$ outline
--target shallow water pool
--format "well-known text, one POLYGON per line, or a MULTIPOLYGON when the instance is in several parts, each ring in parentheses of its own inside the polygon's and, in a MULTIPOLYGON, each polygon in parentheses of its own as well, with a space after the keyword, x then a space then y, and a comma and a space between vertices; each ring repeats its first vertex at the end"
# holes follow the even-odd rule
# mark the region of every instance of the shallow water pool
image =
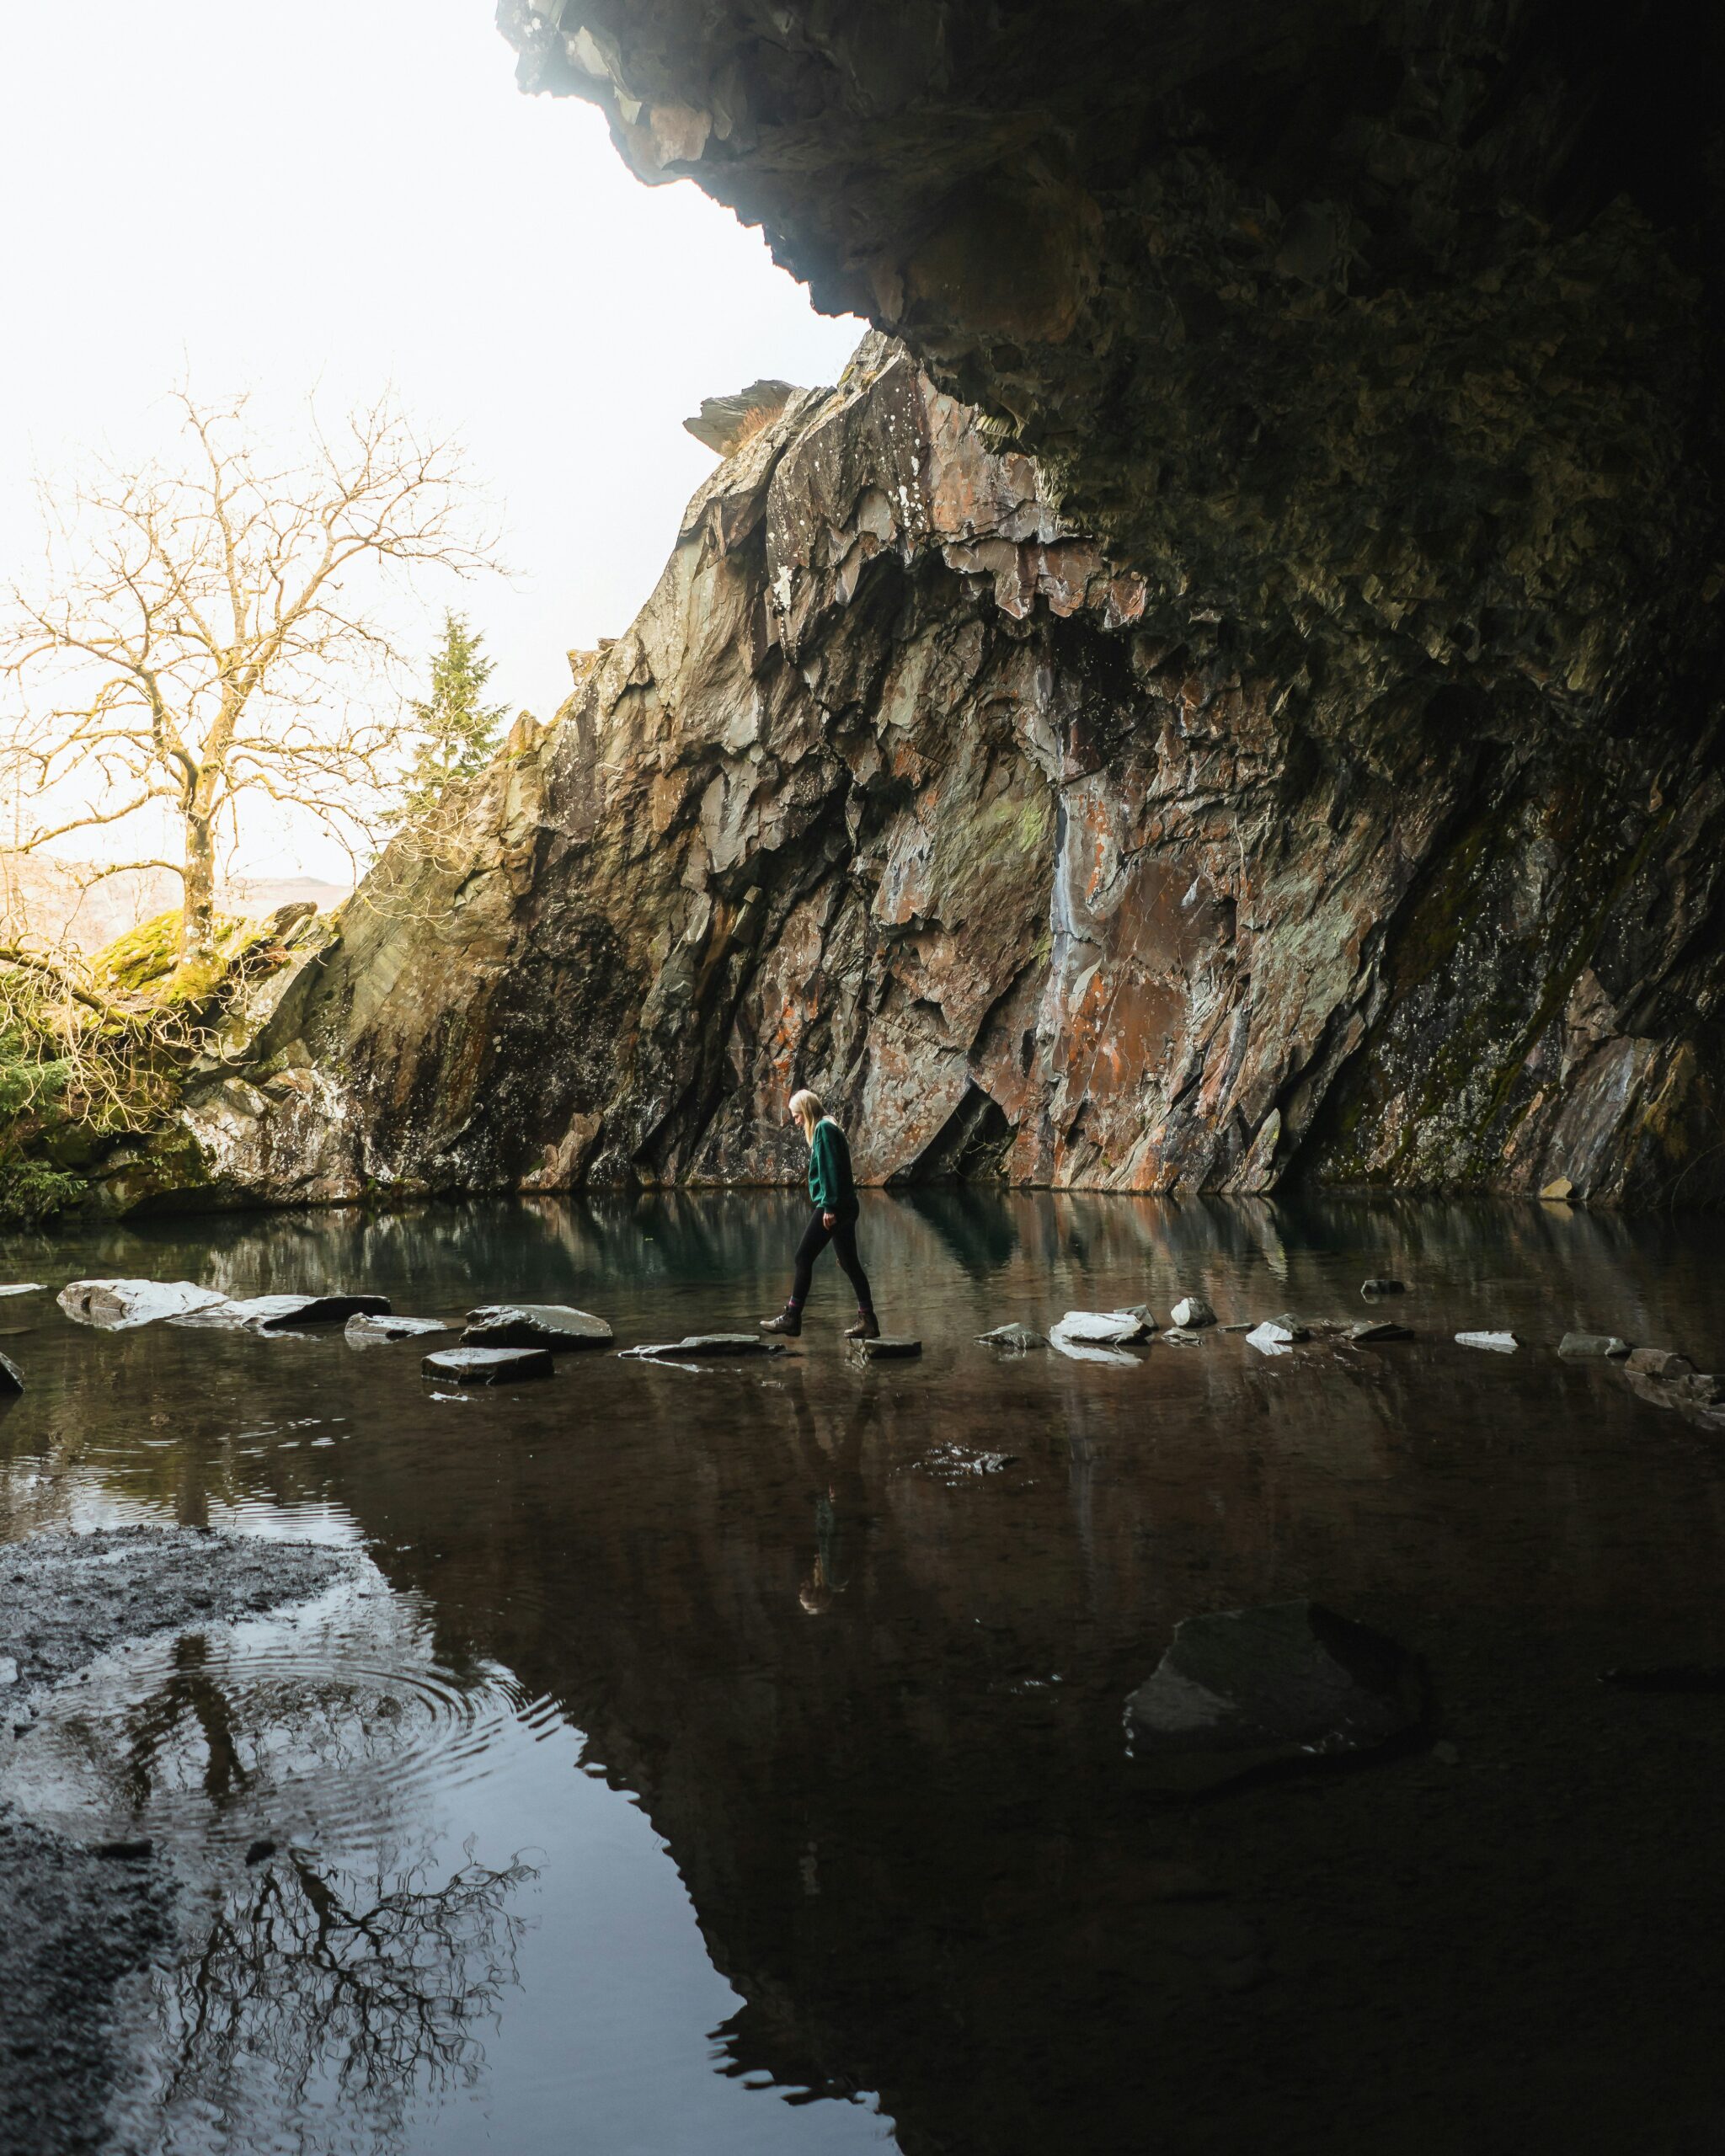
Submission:
MULTIPOLYGON (((1725 1763, 1725 1695, 1632 1694, 1599 1682, 1618 1664, 1725 1664, 1725 1439, 1636 1390, 1616 1367, 1559 1361, 1560 1334, 1594 1327, 1725 1364, 1725 1227, 1706 1219, 1632 1224, 1554 1206, 1156 1202, 953 1192, 867 1198, 862 1236, 885 1323, 924 1339, 920 1361, 859 1366, 836 1339, 851 1313, 829 1268, 793 1353, 697 1372, 584 1353, 543 1384, 445 1397, 418 1375, 426 1344, 74 1326, 46 1295, 0 1300, 0 1327, 29 1388, 0 1424, 0 1536, 158 1518, 337 1541, 364 1553, 362 1576, 304 1609, 131 1648, 64 1689, 13 1751, 0 1792, 80 1836, 149 1833, 194 1882, 182 1951, 157 1977, 151 2066, 122 2128, 160 2150, 693 2156, 898 2147, 915 2156, 1133 2151, 1522 2148, 1562 2132, 1588 2148, 1700 2148, 1725 2121, 1710 2020, 1725 1903, 1716 1794, 1725 1763), (1385 1761, 1172 1803, 1134 1776, 1121 1710, 1185 1615, 1303 1594, 1385 1630, 1427 1659, 1435 1704, 1429 1740, 1385 1761), (1405 1278, 1391 1312, 1416 1337, 1373 1350, 1324 1337, 1273 1359, 1221 1331, 1110 1364, 980 1348, 987 1327, 1202 1292, 1225 1321, 1360 1316, 1362 1279, 1405 1278), (1456 1346, 1468 1328, 1514 1329, 1511 1357, 1456 1346)), ((8 1247, 8 1278, 185 1277, 237 1294, 363 1286, 423 1316, 508 1299, 570 1301, 609 1317, 621 1344, 737 1326, 777 1306, 802 1207, 757 1194, 167 1221, 8 1247)))

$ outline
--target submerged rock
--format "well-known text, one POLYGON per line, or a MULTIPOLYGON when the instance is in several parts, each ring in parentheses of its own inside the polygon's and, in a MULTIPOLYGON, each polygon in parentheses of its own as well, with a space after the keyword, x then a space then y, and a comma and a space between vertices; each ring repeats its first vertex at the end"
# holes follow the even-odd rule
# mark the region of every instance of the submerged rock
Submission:
POLYGON ((1520 1343, 1512 1331, 1467 1331, 1456 1333, 1455 1338, 1457 1343, 1472 1348, 1505 1353, 1516 1352, 1520 1343))
POLYGON ((22 1394, 25 1388, 24 1377, 15 1364, 3 1354, 0 1354, 0 1396, 22 1394))
POLYGON ((640 1344, 622 1352, 625 1357, 646 1359, 700 1359, 779 1353, 785 1352, 782 1342, 756 1333, 712 1333, 688 1336, 677 1342, 640 1344))
POLYGON ((849 1343, 852 1351, 869 1360, 911 1358, 919 1357, 923 1351, 921 1338, 911 1336, 897 1336, 883 1334, 871 1339, 860 1339, 849 1343))
POLYGON ((1210 1303, 1202 1297, 1194 1296, 1183 1299, 1174 1304, 1171 1311, 1172 1326, 1185 1330, 1194 1330, 1215 1325, 1217 1321, 1216 1315, 1210 1303))
POLYGON ((978 1337, 980 1342, 1004 1351, 1023 1353, 1048 1348, 1049 1342, 1045 1336, 1021 1323, 1013 1322, 999 1327, 978 1337))
POLYGON ((1634 1349, 1628 1356, 1625 1367, 1630 1373, 1667 1382, 1688 1377, 1695 1373, 1695 1365, 1685 1357, 1673 1350, 1648 1347, 1634 1349))
POLYGON ((1375 1276, 1365 1280, 1361 1286, 1361 1295, 1370 1298, 1400 1294, 1406 1292, 1405 1283, 1398 1278, 1387 1276, 1375 1276))
POLYGON ((1408 1340, 1413 1337, 1409 1327, 1387 1320, 1359 1321, 1348 1326, 1346 1336, 1351 1342, 1366 1343, 1408 1340))
POLYGON ((614 1337, 611 1325, 601 1318, 565 1305, 506 1304, 470 1310, 462 1338, 463 1344, 542 1347, 555 1353, 611 1345, 614 1337))
POLYGON ((555 1369, 554 1358, 543 1348, 457 1348, 427 1355, 421 1366, 424 1377, 460 1385, 491 1385, 551 1377, 555 1369))
POLYGON ((1559 1355, 1577 1358, 1626 1358, 1632 1353, 1630 1343, 1616 1336, 1572 1331, 1563 1335, 1558 1348, 1559 1355))
POLYGON ((1131 1753, 1159 1785, 1171 1790, 1198 1792, 1265 1768, 1378 1749, 1418 1728, 1426 1710, 1426 1689, 1422 1664, 1392 1640, 1310 1601, 1296 1601, 1199 1616, 1182 1622, 1155 1673, 1127 1700, 1127 1726, 1131 1753))
POLYGON ((56 1298, 62 1310, 75 1321, 108 1330, 124 1330, 226 1305, 229 1299, 222 1293, 187 1282, 166 1283, 123 1278, 83 1279, 69 1283, 56 1298))
POLYGON ((344 1337, 350 1346, 364 1347, 451 1331, 454 1328, 446 1321, 393 1314, 385 1315, 355 1314, 344 1324, 344 1337))

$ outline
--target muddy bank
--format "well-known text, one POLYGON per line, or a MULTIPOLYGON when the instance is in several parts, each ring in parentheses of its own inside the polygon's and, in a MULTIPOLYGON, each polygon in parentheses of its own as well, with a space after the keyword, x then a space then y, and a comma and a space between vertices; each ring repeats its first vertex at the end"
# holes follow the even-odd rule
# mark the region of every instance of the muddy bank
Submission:
MULTIPOLYGON (((108 2101, 126 2077, 132 2039, 142 2022, 145 1972, 169 1941, 175 1918, 175 1881, 144 1844, 88 1849, 0 1808, 0 2148, 45 2156, 115 2146, 104 2122, 108 2101)), ((0 1552, 0 1757, 29 1725, 35 1694, 74 1675, 99 1655, 131 1641, 236 1618, 311 1597, 350 1573, 355 1560, 337 1550, 185 1529, 135 1528, 78 1535, 48 1534, 0 1552)))

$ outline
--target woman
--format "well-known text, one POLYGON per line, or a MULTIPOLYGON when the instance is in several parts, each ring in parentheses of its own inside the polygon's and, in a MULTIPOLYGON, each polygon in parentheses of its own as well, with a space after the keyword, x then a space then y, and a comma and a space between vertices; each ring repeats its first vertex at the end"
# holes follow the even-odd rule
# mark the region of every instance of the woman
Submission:
POLYGON ((810 1153, 808 1187, 815 1211, 796 1253, 792 1294, 781 1314, 761 1322, 765 1331, 798 1337, 814 1262, 830 1241, 858 1298, 858 1319, 844 1334, 846 1339, 868 1339, 879 1337, 868 1283, 856 1249, 855 1228, 859 1206, 846 1141, 841 1129, 825 1114, 820 1098, 805 1088, 793 1094, 788 1104, 789 1117, 799 1125, 810 1153))

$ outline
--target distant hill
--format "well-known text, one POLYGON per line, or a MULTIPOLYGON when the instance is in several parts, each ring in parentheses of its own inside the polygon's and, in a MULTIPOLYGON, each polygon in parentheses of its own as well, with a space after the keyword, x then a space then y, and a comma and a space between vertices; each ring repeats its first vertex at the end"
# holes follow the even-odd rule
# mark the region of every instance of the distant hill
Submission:
MULTIPOLYGON (((181 903, 180 879, 167 870, 126 870, 80 890, 79 878, 91 873, 91 865, 0 850, 0 941, 26 934, 33 942, 67 944, 85 954, 99 950, 138 924, 181 903)), ((350 888, 303 876, 233 879, 219 888, 218 904, 225 912, 264 916, 286 904, 308 901, 324 912, 349 897, 350 888)))

